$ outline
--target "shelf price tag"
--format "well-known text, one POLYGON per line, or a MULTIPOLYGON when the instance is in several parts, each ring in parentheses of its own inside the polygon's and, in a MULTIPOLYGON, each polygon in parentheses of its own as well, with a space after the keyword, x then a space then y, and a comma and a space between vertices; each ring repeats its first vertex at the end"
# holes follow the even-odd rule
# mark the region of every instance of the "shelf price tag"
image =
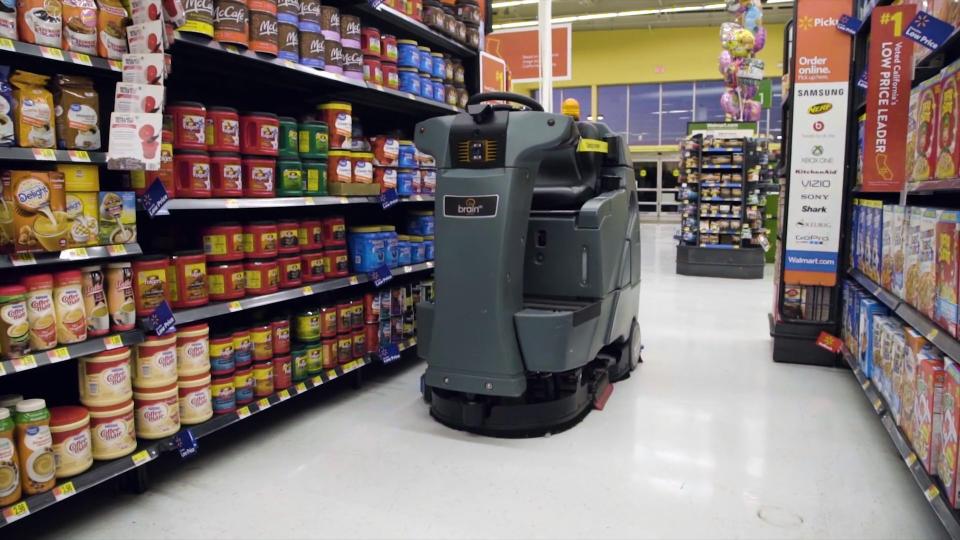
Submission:
POLYGON ((231 209, 235 209, 239 208, 239 203, 237 199, 226 199, 224 203, 225 208, 231 209))
POLYGON ((86 249, 87 248, 81 247, 76 248, 72 248, 61 251, 59 258, 63 260, 69 260, 71 261, 90 258, 86 249))
POLYGON ((152 457, 149 450, 143 450, 136 453, 131 456, 132 461, 136 467, 144 464, 152 460, 152 457))
POLYGON ((426 263, 426 267, 431 269, 434 268, 434 262, 432 261, 427 261, 426 263))
POLYGON ((411 265, 405 265, 403 268, 403 272, 405 273, 409 273, 413 272, 413 266, 411 265))
POLYGON ((354 285, 358 285, 359 283, 359 278, 356 276, 351 276, 348 281, 349 285, 353 286, 354 285))
POLYGON ((882 402, 880 398, 878 398, 873 401, 872 405, 876 412, 879 414, 882 408, 882 402))
POLYGON ((0 362, 0 376, 2 376, 6 375, 6 369, 3 363, 4 362, 0 362))
POLYGON ((15 267, 21 266, 32 265, 38 264, 33 253, 19 253, 17 254, 11 254, 10 257, 11 264, 15 267))
MULTIPOLYGON (((954 28, 952 25, 929 14, 923 11, 919 11, 912 21, 907 26, 903 35, 930 49, 936 49, 943 45, 953 32, 954 28)), ((884 23, 883 17, 890 17, 891 20, 896 14, 890 15, 885 13, 880 21, 884 23)), ((898 30, 903 21, 894 21, 898 30)))
POLYGON ((37 363, 36 359, 34 355, 28 355, 23 357, 10 360, 15 372, 21 372, 27 370, 32 369, 37 367, 37 363))
POLYGON ((937 337, 939 333, 938 329, 934 328, 933 328, 926 334, 925 338, 929 341, 932 341, 937 337))
POLYGON ((151 314, 144 318, 144 322, 147 329, 153 331, 158 336, 166 334, 175 330, 175 319, 171 308, 168 302, 164 299, 151 314))
POLYGON ((55 150, 47 148, 34 148, 32 152, 36 160, 53 161, 57 159, 55 150))
POLYGON ((904 460, 907 466, 908 467, 912 467, 915 462, 917 461, 917 456, 914 452, 910 452, 910 453, 904 460))
POLYGON ((111 70, 116 71, 122 71, 122 64, 120 60, 108 60, 108 64, 111 70))
POLYGON ((400 359, 400 352, 397 344, 391 343, 379 348, 379 354, 381 361, 385 364, 393 362, 400 359))
POLYGON ((394 279, 392 273, 387 265, 382 265, 369 274, 369 279, 373 282, 375 287, 380 287, 394 279))
POLYGON ((291 396, 288 390, 285 389, 278 392, 278 396, 281 402, 282 402, 290 398, 291 396))
POLYGON ((302 287, 302 294, 305 296, 314 294, 314 291, 310 285, 302 287))
POLYGON ((230 302, 229 302, 227 307, 229 312, 234 312, 239 311, 243 309, 242 305, 240 301, 232 301, 230 302))
POLYGON ((104 344, 105 350, 112 350, 123 346, 122 336, 118 335, 112 335, 104 338, 104 344))
POLYGON ((866 382, 865 380, 861 386, 863 390, 865 390, 870 386, 870 382, 868 379, 866 382))
POLYGON ((337 379, 338 375, 335 369, 331 369, 326 372, 328 380, 337 379))
POLYGON ((14 42, 8 38, 0 38, 0 49, 10 51, 14 51, 16 50, 14 42))
POLYGON ((58 502, 70 497, 76 494, 76 489, 71 480, 54 488, 53 493, 55 498, 58 502))
POLYGON ((382 209, 387 209, 399 203, 399 198, 396 189, 392 188, 388 188, 380 194, 379 199, 382 209))
POLYGON ((349 198, 347 197, 340 197, 339 200, 340 204, 349 204, 350 202, 349 198))
POLYGON ((29 506, 26 501, 22 501, 4 509, 2 512, 7 524, 27 516, 30 514, 29 506))
POLYGON ((940 495, 940 492, 937 486, 932 484, 923 492, 928 502, 931 501, 940 495))
POLYGON ((155 179, 151 184, 142 197, 142 204, 151 218, 160 213, 162 209, 169 199, 169 195, 162 183, 159 179, 155 179))
POLYGON ((64 361, 70 359, 71 355, 69 349, 65 347, 60 347, 55 349, 54 349, 47 352, 47 356, 50 363, 56 363, 64 361))
POLYGON ((323 384, 324 381, 320 375, 314 377, 310 380, 315 387, 323 384))
POLYGON ((61 49, 49 47, 44 47, 39 47, 41 54, 44 58, 62 61, 64 60, 63 52, 61 49))
POLYGON ((90 56, 86 54, 82 53, 70 52, 69 55, 72 61, 77 64, 88 66, 92 66, 92 62, 90 56))
POLYGON ((239 418, 240 419, 244 419, 251 415, 249 407, 245 406, 238 409, 237 410, 237 414, 239 418))
POLYGON ((260 411, 267 409, 271 406, 271 404, 267 398, 263 398, 259 400, 258 399, 257 404, 260 411))
POLYGON ((114 245, 110 245, 106 246, 106 250, 109 256, 118 256, 125 255, 127 252, 126 246, 122 244, 116 244, 114 245))
POLYGON ((315 199, 311 196, 306 196, 308 197, 304 197, 304 204, 307 205, 315 205, 316 203, 315 199))
POLYGON ((71 161, 76 162, 84 162, 89 163, 91 160, 88 152, 81 150, 71 150, 67 152, 71 161))
POLYGON ((837 30, 847 33, 851 35, 855 35, 859 31, 863 24, 863 22, 857 18, 846 14, 842 14, 839 19, 836 25, 837 30))
POLYGON ((307 389, 305 384, 301 382, 295 385, 295 389, 299 395, 300 392, 301 393, 305 392, 307 389))
POLYGON ((357 368, 357 361, 353 360, 341 366, 342 371, 345 373, 349 372, 357 368))

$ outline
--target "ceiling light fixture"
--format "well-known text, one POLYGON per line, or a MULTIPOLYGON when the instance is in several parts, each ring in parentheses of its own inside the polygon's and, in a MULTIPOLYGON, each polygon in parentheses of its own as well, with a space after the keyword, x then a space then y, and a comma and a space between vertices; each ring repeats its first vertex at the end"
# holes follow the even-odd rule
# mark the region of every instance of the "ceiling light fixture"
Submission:
MULTIPOLYGON (((715 11, 722 11, 726 9, 726 3, 713 3, 712 4, 654 9, 615 12, 597 13, 559 17, 551 20, 551 24, 557 24, 636 16, 715 11)), ((530 27, 538 25, 538 20, 529 20, 510 22, 492 25, 494 30, 530 27)), ((536 3, 536 0, 513 0, 491 4, 494 8, 536 3)), ((768 0, 766 4, 780 4, 793 3, 794 0, 768 0)))

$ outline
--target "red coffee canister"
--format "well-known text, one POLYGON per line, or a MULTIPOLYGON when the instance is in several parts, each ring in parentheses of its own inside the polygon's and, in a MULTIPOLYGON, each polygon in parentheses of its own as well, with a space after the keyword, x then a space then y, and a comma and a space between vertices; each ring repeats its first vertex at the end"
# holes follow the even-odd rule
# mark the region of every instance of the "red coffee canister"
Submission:
POLYGON ((379 56, 364 56, 363 63, 363 76, 365 81, 380 85, 383 85, 383 74, 380 61, 379 56))
POLYGON ((310 250, 321 249, 323 246, 323 233, 322 222, 319 220, 304 220, 300 222, 298 230, 298 238, 301 250, 310 250))
POLYGON ((382 34, 380 39, 381 49, 381 57, 382 61, 396 64, 398 56, 397 39, 395 36, 388 34, 382 34))
POLYGON ((349 259, 346 249, 337 249, 331 250, 329 249, 324 251, 327 255, 327 260, 325 260, 325 269, 326 277, 331 278, 345 277, 349 275, 349 259), (329 267, 326 265, 329 261, 329 267))
POLYGON ((328 183, 351 183, 353 179, 353 169, 352 152, 347 150, 328 150, 327 177, 328 183))
POLYGON ((243 181, 243 195, 246 197, 270 198, 275 197, 275 185, 276 161, 268 158, 250 157, 245 157, 242 161, 243 181))
POLYGON ((352 330, 352 307, 350 302, 343 302, 336 305, 337 315, 337 334, 349 334, 352 330))
POLYGON ((210 157, 210 170, 211 192, 214 197, 243 197, 242 169, 242 161, 239 154, 225 153, 212 153, 210 157))
POLYGON ((239 223, 233 222, 225 222, 206 227, 201 230, 202 241, 208 262, 238 261, 243 259, 243 230, 239 223))
POLYGON ((366 347, 365 340, 366 334, 363 328, 359 330, 354 330, 351 335, 352 341, 352 346, 353 358, 356 359, 362 358, 366 353, 366 347))
POLYGON ((378 28, 366 26, 361 29, 361 47, 363 54, 373 56, 379 59, 381 52, 381 36, 378 28))
POLYGON ((275 258, 278 253, 278 231, 276 222, 270 221, 257 221, 244 225, 243 230, 243 245, 245 257, 249 259, 260 259, 275 258))
POLYGON ((328 248, 332 248, 341 247, 346 245, 346 230, 345 221, 342 216, 332 216, 323 220, 323 245, 328 248))
POLYGON ((365 336, 366 352, 369 354, 374 354, 378 352, 379 338, 379 322, 371 323, 365 324, 364 330, 365 336))
POLYGON ((382 59, 381 64, 381 68, 383 85, 387 87, 395 90, 399 88, 399 76, 397 64, 393 62, 388 62, 382 59))
POLYGON ((338 310, 337 306, 325 306, 320 308, 321 313, 320 318, 320 325, 321 337, 325 339, 335 337, 337 334, 338 320, 338 310))
POLYGON ((299 253, 301 249, 299 243, 299 223, 295 220, 280 220, 277 222, 278 236, 278 244, 277 251, 281 254, 295 254, 299 253))
POLYGON ((301 278, 303 282, 310 283, 321 281, 325 279, 325 265, 324 267, 325 252, 319 251, 305 251, 300 254, 301 266, 301 278))
POLYGON ((379 292, 373 292, 364 294, 363 303, 364 322, 369 324, 379 322, 380 318, 380 313, 379 292))
POLYGON ((277 292, 279 288, 279 267, 276 259, 266 260, 261 259, 259 260, 249 260, 244 264, 245 272, 245 281, 246 293, 250 295, 259 295, 277 292))
POLYGON ((272 320, 271 324, 273 344, 273 351, 275 355, 289 354, 291 348, 290 327, 290 319, 287 317, 278 317, 272 320))
POLYGON ((242 153, 249 155, 278 156, 279 123, 278 115, 265 112, 249 112, 240 116, 240 138, 242 153))
POLYGON ((200 102, 181 101, 168 104, 165 112, 173 116, 173 145, 175 150, 198 150, 202 151, 207 149, 205 138, 206 110, 200 102))
POLYGON ((209 295, 210 300, 219 302, 239 299, 245 297, 246 293, 245 282, 245 272, 244 265, 240 262, 231 262, 233 263, 215 264, 208 265, 207 270, 207 275, 209 295))
POLYGON ((168 273, 167 280, 173 307, 179 309, 195 307, 205 305, 209 302, 207 276, 206 257, 202 251, 198 250, 176 252, 170 259, 170 266, 173 270, 173 276, 168 273))
POLYGON ((174 153, 174 179, 177 194, 182 197, 191 198, 211 198, 210 165, 210 157, 205 151, 187 150, 174 153))
POLYGON ((207 149, 212 152, 240 152, 239 124, 239 115, 236 109, 228 107, 214 106, 206 110, 206 139, 207 149))
POLYGON ((280 356, 275 356, 272 361, 273 365, 274 390, 282 390, 288 388, 292 385, 292 357, 288 354, 280 356))
POLYGON ((279 288, 286 289, 296 287, 302 285, 302 263, 300 255, 290 255, 278 258, 277 261, 279 268, 279 288))

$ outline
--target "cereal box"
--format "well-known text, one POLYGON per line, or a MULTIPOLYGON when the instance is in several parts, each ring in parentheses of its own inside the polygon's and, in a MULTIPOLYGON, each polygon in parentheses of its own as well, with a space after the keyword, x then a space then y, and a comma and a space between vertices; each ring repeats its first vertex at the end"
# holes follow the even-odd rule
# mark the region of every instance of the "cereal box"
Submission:
POLYGON ((937 158, 935 174, 936 179, 951 179, 957 176, 957 165, 960 158, 957 141, 958 107, 960 107, 960 93, 958 93, 958 83, 960 83, 960 63, 955 62, 942 70, 940 79, 941 89, 939 99, 937 127, 938 132, 937 147, 937 158))
POLYGON ((870 263, 873 280, 879 283, 881 278, 881 272, 883 253, 883 248, 882 244, 884 220, 883 219, 883 205, 881 201, 870 201, 872 210, 873 220, 873 227, 870 233, 871 251, 871 259, 870 263))
POLYGON ((937 271, 936 259, 937 255, 936 227, 940 217, 941 210, 928 208, 924 211, 921 224, 920 235, 918 285, 918 302, 915 306, 919 311, 931 319, 935 318, 937 271))
POLYGON ((887 402, 892 416, 895 422, 899 423, 902 407, 901 390, 904 360, 907 350, 904 331, 902 325, 897 321, 891 335, 891 348, 889 361, 890 371, 890 376, 888 382, 888 391, 887 402))
POLYGON ((883 208, 883 225, 881 241, 882 247, 881 271, 880 274, 881 278, 880 283, 883 288, 892 291, 893 287, 892 279, 894 266, 893 256, 894 252, 893 246, 896 242, 895 235, 895 227, 894 223, 895 205, 885 205, 883 208))
POLYGON ((903 298, 905 286, 904 283, 904 260, 905 256, 904 243, 907 224, 907 216, 906 207, 897 205, 893 207, 893 230, 891 235, 890 258, 893 264, 891 280, 891 290, 898 298, 903 298))
POLYGON ((925 469, 929 473, 935 474, 941 441, 940 433, 942 406, 942 391, 944 379, 944 361, 937 358, 922 358, 917 367, 917 387, 914 406, 913 443, 914 449, 925 469))
POLYGON ((879 343, 878 334, 876 330, 875 321, 888 313, 888 308, 872 298, 865 297, 860 300, 858 329, 860 349, 859 362, 860 368, 865 376, 872 379, 874 368, 874 346, 879 343))
MULTIPOLYGON (((918 182, 933 179, 937 158, 937 127, 938 115, 937 110, 939 98, 940 86, 939 79, 933 78, 925 81, 918 87, 919 93, 917 109, 917 133, 913 174, 911 179, 918 182)), ((923 47, 916 47, 917 50, 923 47)))
POLYGON ((65 208, 64 176, 61 172, 45 171, 11 171, 13 210, 14 247, 16 252, 59 251, 67 247, 70 224, 65 208))
POLYGON ((958 285, 957 260, 958 218, 960 214, 953 211, 943 211, 936 227, 936 264, 937 268, 935 321, 952 335, 957 336, 957 307, 958 285))
POLYGON ((937 463, 937 474, 942 480, 948 500, 952 508, 959 508, 958 491, 960 491, 957 480, 958 450, 958 436, 960 417, 960 369, 956 363, 948 359, 945 363, 945 372, 942 399, 942 412, 940 430, 941 445, 937 463))
MULTIPOLYGON (((917 129, 919 124, 918 119, 918 106, 920 94, 919 88, 914 88, 910 94, 906 142, 905 155, 905 168, 906 178, 909 182, 912 176, 916 159, 917 129)), ((921 49, 925 49, 922 47, 914 47, 921 49)))
POLYGON ((851 268, 858 268, 857 258, 858 244, 859 203, 859 199, 854 198, 852 202, 850 228, 850 242, 849 240, 850 249, 848 253, 848 266, 851 268))
POLYGON ((910 327, 904 327, 904 334, 905 346, 899 384, 899 388, 895 389, 900 397, 901 407, 898 424, 908 436, 912 435, 910 427, 913 421, 913 411, 916 388, 916 369, 921 357, 936 357, 935 350, 920 333, 910 327))
POLYGON ((870 378, 876 387, 880 390, 881 394, 885 394, 885 379, 887 375, 886 364, 886 357, 891 345, 889 330, 890 317, 886 315, 874 317, 872 321, 873 329, 872 352, 872 366, 870 378))
POLYGON ((909 304, 914 306, 918 305, 919 256, 920 238, 920 231, 924 207, 907 207, 908 214, 906 220, 904 236, 904 290, 901 298, 905 299, 909 304))

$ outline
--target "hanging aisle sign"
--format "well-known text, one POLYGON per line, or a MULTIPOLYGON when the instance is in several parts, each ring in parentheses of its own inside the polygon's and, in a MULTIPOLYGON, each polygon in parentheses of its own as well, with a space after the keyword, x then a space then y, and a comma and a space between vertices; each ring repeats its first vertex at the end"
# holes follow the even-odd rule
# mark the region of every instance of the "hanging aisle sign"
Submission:
POLYGON ((835 28, 839 19, 850 7, 849 3, 832 0, 806 0, 797 3, 794 73, 794 116, 791 137, 792 151, 790 169, 787 221, 784 228, 786 236, 783 279, 788 284, 834 286, 837 281, 839 243, 842 223, 844 170, 847 134, 848 100, 850 89, 850 64, 852 39, 835 28))
POLYGON ((916 5, 883 6, 875 9, 871 21, 871 36, 868 62, 872 69, 868 73, 863 149, 863 190, 868 192, 889 191, 900 191, 905 183, 906 141, 912 71, 912 63, 914 43, 904 35, 904 22, 912 19, 916 12, 916 5))

